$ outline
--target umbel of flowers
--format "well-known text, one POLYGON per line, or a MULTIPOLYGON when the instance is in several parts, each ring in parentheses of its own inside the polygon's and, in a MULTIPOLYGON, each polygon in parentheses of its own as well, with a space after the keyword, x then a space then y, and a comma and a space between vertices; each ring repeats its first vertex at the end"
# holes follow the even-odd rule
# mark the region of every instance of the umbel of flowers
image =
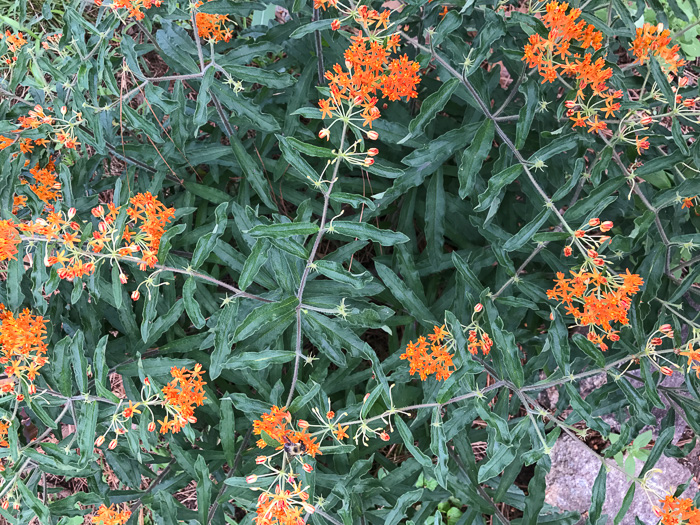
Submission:
POLYGON ((584 260, 578 270, 570 270, 571 277, 567 277, 562 271, 557 273, 554 287, 547 291, 548 298, 560 301, 565 308, 566 314, 573 316, 577 325, 588 328, 587 338, 603 351, 608 350, 608 345, 603 341, 617 341, 620 337, 613 323, 624 325, 630 323, 627 315, 632 303, 631 297, 637 293, 643 284, 643 280, 638 274, 631 274, 628 270, 620 275, 612 270, 602 251, 611 239, 606 233, 613 228, 613 223, 594 218, 581 228, 575 231, 568 245, 564 249, 565 256, 571 256, 573 252, 572 245, 584 255, 584 260))

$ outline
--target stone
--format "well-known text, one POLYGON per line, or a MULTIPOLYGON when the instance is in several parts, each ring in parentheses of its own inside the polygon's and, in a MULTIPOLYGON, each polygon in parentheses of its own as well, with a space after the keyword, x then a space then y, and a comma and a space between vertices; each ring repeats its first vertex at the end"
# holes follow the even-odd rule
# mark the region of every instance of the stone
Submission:
MULTIPOLYGON (((546 480, 545 502, 560 509, 587 513, 590 507, 593 486, 601 465, 600 459, 581 442, 576 443, 573 438, 566 436, 557 441, 551 455, 552 466, 546 480)), ((655 492, 662 496, 674 491, 676 487, 691 478, 691 472, 676 460, 663 455, 653 468, 661 470, 650 475, 649 487, 655 492)), ((615 517, 620 509, 625 495, 631 483, 623 472, 611 467, 607 473, 606 498, 603 508, 603 513, 608 515, 608 524, 612 525, 615 517)), ((637 486, 633 503, 620 525, 635 525, 635 515, 647 525, 655 525, 659 519, 654 515, 651 502, 640 486, 637 486)), ((698 484, 694 480, 682 496, 692 498, 698 490, 698 484)), ((636 460, 636 475, 642 470, 643 462, 636 460)), ((654 495, 650 494, 652 502, 657 503, 654 495)), ((618 465, 612 460, 608 460, 609 465, 618 465)))

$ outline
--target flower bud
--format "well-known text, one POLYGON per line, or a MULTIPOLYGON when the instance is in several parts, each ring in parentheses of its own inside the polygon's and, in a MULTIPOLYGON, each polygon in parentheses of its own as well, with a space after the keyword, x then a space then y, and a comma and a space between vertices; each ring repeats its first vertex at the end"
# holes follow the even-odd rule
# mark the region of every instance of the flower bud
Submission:
POLYGON ((659 337, 655 337, 651 339, 651 344, 655 346, 659 346, 659 345, 663 344, 663 340, 659 337))
POLYGON ((599 218, 593 218, 589 220, 588 225, 591 227, 595 227, 599 225, 601 221, 600 220, 599 218))
POLYGON ((610 231, 613 227, 613 222, 611 221, 604 221, 601 225, 600 227, 601 231, 605 232, 610 231))
POLYGON ((309 423, 305 420, 298 420, 297 425, 298 423, 299 428, 304 429, 308 429, 309 427, 309 423))
POLYGON ((261 455, 256 457, 256 464, 260 465, 265 463, 267 459, 267 457, 263 455, 261 455))
POLYGON ((191 424, 195 424, 197 422, 197 418, 194 416, 190 416, 187 418, 187 422, 191 424))
POLYGON ((668 376, 672 376, 673 374, 673 370, 669 367, 665 366, 661 366, 663 367, 660 367, 660 372, 664 375, 668 376))
POLYGON ((333 411, 328 411, 326 415, 327 419, 331 420, 332 419, 335 417, 335 412, 333 411))
POLYGON ((566 246, 563 251, 564 255, 567 257, 571 256, 572 254, 572 250, 571 246, 566 246))
POLYGON ((21 402, 22 401, 24 400, 24 395, 18 393, 16 396, 17 401, 21 402))
POLYGON ((105 437, 104 435, 100 435, 95 441, 95 447, 100 447, 105 441, 105 437))
POLYGON ((680 78, 678 83, 680 87, 685 87, 688 83, 688 77, 683 77, 681 78, 680 78))
POLYGON ((334 31, 338 30, 340 27, 340 21, 337 19, 336 19, 332 21, 331 28, 334 31))
POLYGON ((108 448, 109 450, 113 450, 116 448, 117 444, 117 439, 115 438, 109 443, 108 448))
POLYGON ((366 157, 364 161, 364 165, 366 166, 370 166, 374 164, 375 160, 371 157, 366 157))
POLYGON ((484 306, 480 303, 477 303, 474 308, 474 312, 478 312, 482 311, 483 307, 484 306))
POLYGON ((379 150, 376 148, 370 148, 367 152, 368 155, 371 156, 375 156, 378 154, 379 150))
POLYGON ((655 515, 660 518, 661 517, 663 516, 663 512, 662 509, 657 506, 653 506, 652 509, 655 515))
POLYGON ((576 102, 573 100, 567 100, 565 103, 565 107, 569 109, 574 109, 576 106, 576 102))
POLYGON ((107 230, 108 228, 108 224, 106 223, 107 222, 101 221, 98 226, 99 231, 104 234, 107 230))
POLYGON ((67 108, 65 105, 61 107, 60 111, 62 115, 65 115, 67 112, 67 108))
POLYGON ((594 258, 598 257, 598 253, 594 250, 593 249, 589 249, 587 252, 587 253, 590 258, 594 258))
POLYGON ((15 502, 13 505, 13 509, 16 510, 18 510, 20 508, 20 504, 19 502, 15 502))
POLYGON ((134 301, 138 301, 140 297, 140 292, 137 290, 136 290, 131 293, 131 299, 134 301))
POLYGON ((320 130, 318 134, 319 138, 329 140, 330 132, 330 130, 326 128, 324 128, 320 130))
POLYGON ((672 328, 670 324, 664 324, 660 326, 659 329, 662 332, 668 332, 672 330, 672 328))
POLYGON ((156 428, 156 426, 155 422, 150 422, 147 427, 149 432, 154 432, 156 428))
POLYGON ((253 474, 246 476, 246 483, 251 484, 256 482, 257 480, 257 475, 253 474))
POLYGON ((309 464, 305 463, 304 463, 302 467, 305 471, 309 473, 313 471, 313 466, 309 464))
POLYGON ((371 140, 377 140, 378 138, 378 134, 376 131, 372 130, 368 132, 367 133, 367 137, 371 140))
POLYGON ((551 321, 554 321, 555 317, 554 312, 550 312, 550 316, 549 317, 551 321))
POLYGON ((102 216, 104 214, 103 210, 101 206, 96 206, 98 207, 92 208, 91 213, 94 217, 98 218, 102 216))
POLYGON ((602 258, 598 257, 593 259, 593 263, 597 266, 602 266, 606 263, 605 262, 602 258))
POLYGON ((366 393, 363 399, 363 403, 364 403, 369 399, 370 395, 370 393, 366 393))
POLYGON ((9 502, 8 500, 4 500, 2 503, 2 507, 5 511, 6 510, 9 508, 9 502))
POLYGON ((121 283, 122 284, 126 284, 128 279, 126 275, 124 273, 120 273, 119 275, 119 279, 121 283))
POLYGON ((640 120, 640 123, 645 126, 650 126, 648 125, 652 124, 653 120, 651 115, 646 114, 642 116, 640 120))
POLYGON ((382 431, 379 435, 380 439, 384 441, 386 441, 390 440, 390 436, 389 435, 386 431, 382 431))
POLYGON ((32 394, 36 394, 36 385, 32 383, 29 387, 29 393, 32 394))
POLYGON ((620 336, 619 335, 615 333, 612 333, 608 335, 608 339, 609 339, 612 341, 618 341, 620 340, 620 336))
POLYGON ((71 219, 75 216, 77 212, 76 208, 72 207, 68 209, 68 218, 71 219))

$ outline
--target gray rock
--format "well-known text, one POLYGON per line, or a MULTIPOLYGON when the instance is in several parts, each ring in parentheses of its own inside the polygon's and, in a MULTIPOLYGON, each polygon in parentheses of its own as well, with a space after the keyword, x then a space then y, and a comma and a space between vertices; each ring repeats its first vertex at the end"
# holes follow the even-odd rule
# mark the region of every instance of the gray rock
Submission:
MULTIPOLYGON (((546 478, 545 502, 564 510, 577 511, 583 513, 589 511, 591 500, 592 488, 600 468, 601 462, 591 451, 567 436, 558 440, 551 455, 552 464, 550 472, 546 478)), ((650 478, 649 487, 659 494, 664 495, 686 481, 691 477, 691 472, 674 459, 663 456, 654 467, 662 472, 655 472, 650 478)), ((608 524, 612 524, 630 484, 626 476, 616 469, 611 468, 607 474, 606 497, 602 513, 608 515, 608 524)), ((654 515, 651 502, 639 485, 636 490, 634 500, 628 512, 621 522, 622 525, 634 525, 636 515, 645 523, 650 525, 658 523, 658 518, 654 515)), ((694 480, 682 496, 692 498, 699 489, 694 480)), ((637 461, 637 475, 641 470, 644 463, 637 461)), ((610 459, 611 466, 617 464, 610 459)))

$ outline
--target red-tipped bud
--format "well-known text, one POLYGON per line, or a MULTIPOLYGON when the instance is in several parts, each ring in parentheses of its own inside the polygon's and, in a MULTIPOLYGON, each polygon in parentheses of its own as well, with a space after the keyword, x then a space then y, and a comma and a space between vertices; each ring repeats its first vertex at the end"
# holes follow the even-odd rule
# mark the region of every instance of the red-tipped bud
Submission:
POLYGON ((612 333, 608 335, 608 339, 609 339, 612 341, 618 341, 620 340, 620 336, 619 335, 615 333, 612 333))
POLYGON ((16 396, 17 401, 21 402, 22 401, 24 400, 24 395, 18 393, 16 396))
POLYGON ((672 330, 672 326, 669 324, 664 324, 660 326, 659 329, 662 332, 668 332, 672 330))
POLYGON ((379 435, 380 439, 384 441, 386 441, 390 440, 390 436, 389 435, 386 431, 382 431, 379 435))
POLYGON ((484 306, 480 303, 477 303, 474 308, 474 312, 478 312, 482 311, 483 307, 484 306))
POLYGON ((94 217, 98 218, 102 216, 104 212, 101 206, 97 206, 99 207, 92 208, 91 212, 94 217))
POLYGON ((9 508, 9 502, 8 500, 4 500, 2 503, 2 507, 5 511, 6 510, 9 508))
POLYGON ((318 134, 319 138, 329 140, 330 132, 330 130, 326 128, 324 128, 320 130, 318 134))
POLYGON ((554 312, 550 312, 550 316, 549 317, 551 321, 554 321, 555 317, 554 312))
POLYGON ((590 227, 594 227, 598 226, 601 222, 599 218, 593 218, 589 220, 588 224, 590 227))
POLYGON ((663 340, 659 337, 655 337, 651 339, 651 344, 655 346, 658 346, 662 344, 663 342, 663 340))
POLYGON ((107 222, 101 221, 98 226, 99 231, 104 234, 107 230, 108 228, 108 224, 106 223, 107 222))
POLYGON ((19 502, 15 502, 13 505, 13 509, 15 510, 19 510, 20 506, 20 503, 19 502))
POLYGON ((128 280, 127 276, 123 273, 120 273, 119 275, 119 279, 121 283, 122 284, 126 284, 128 280))
POLYGON ((370 393, 366 393, 363 399, 363 403, 364 403, 369 399, 370 395, 370 393))
POLYGON ((565 107, 569 109, 574 109, 576 106, 577 105, 575 101, 573 100, 567 100, 565 103, 565 107))
POLYGON ((72 219, 76 214, 77 212, 76 208, 72 207, 68 209, 68 219, 72 219))
POLYGON ((155 422, 150 422, 147 427, 149 432, 154 432, 156 428, 156 426, 155 422))
POLYGON ((366 166, 370 166, 374 164, 375 160, 371 157, 366 157, 364 161, 364 165, 366 166))
POLYGON ((606 263, 605 262, 602 258, 598 257, 593 259, 593 263, 597 266, 602 266, 606 263))
POLYGON ((378 138, 378 134, 376 131, 372 130, 368 132, 367 133, 367 137, 371 140, 377 140, 378 138))
POLYGON ((582 230, 575 230, 574 235, 577 238, 582 238, 585 236, 585 232, 582 230))
POLYGON ((368 155, 371 156, 375 156, 378 154, 379 150, 376 148, 370 148, 367 152, 368 155))
POLYGON ((37 388, 36 390, 36 385, 32 383, 29 387, 29 393, 33 395, 34 394, 36 394, 37 388))
POLYGON ((567 257, 571 256, 572 254, 572 250, 571 246, 566 246, 563 251, 564 255, 567 257))
POLYGON ((308 429, 309 427, 309 423, 305 420, 298 420, 297 425, 298 423, 299 428, 304 429, 308 429))
POLYGON ((256 457, 256 464, 260 465, 265 463, 267 459, 267 457, 262 455, 256 457))
POLYGON ((640 118, 640 123, 645 126, 650 126, 648 125, 652 124, 653 120, 651 115, 646 114, 640 118))
POLYGON ((249 475, 244 479, 246 479, 246 483, 251 484, 256 482, 257 480, 257 475, 253 474, 249 475))
POLYGON ((117 439, 115 438, 109 443, 108 448, 109 450, 113 450, 116 448, 117 444, 117 439))
POLYGON ((140 292, 137 290, 136 290, 131 293, 131 299, 134 301, 138 301, 140 297, 140 292))
POLYGON ((602 232, 606 232, 610 231, 613 227, 613 222, 611 221, 605 221, 601 224, 600 228, 602 232))
POLYGON ((104 435, 100 435, 95 441, 95 447, 100 447, 105 441, 105 437, 104 435))
POLYGON ((340 22, 338 19, 334 19, 331 24, 331 28, 333 31, 337 31, 340 27, 340 22))
POLYGON ((590 258, 594 258, 598 257, 598 253, 594 250, 593 249, 589 249, 587 252, 587 253, 590 258))
POLYGON ((663 375, 670 376, 673 374, 673 370, 669 367, 665 366, 661 366, 663 367, 660 367, 660 371, 663 375))
POLYGON ((302 467, 305 471, 309 473, 313 471, 313 466, 309 464, 305 463, 304 463, 302 467))

